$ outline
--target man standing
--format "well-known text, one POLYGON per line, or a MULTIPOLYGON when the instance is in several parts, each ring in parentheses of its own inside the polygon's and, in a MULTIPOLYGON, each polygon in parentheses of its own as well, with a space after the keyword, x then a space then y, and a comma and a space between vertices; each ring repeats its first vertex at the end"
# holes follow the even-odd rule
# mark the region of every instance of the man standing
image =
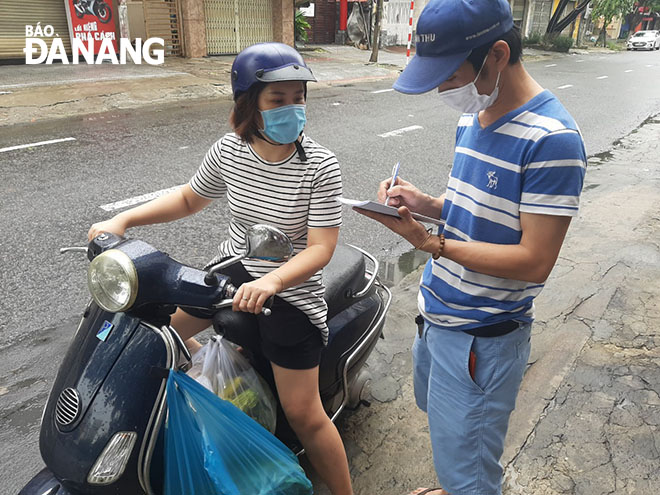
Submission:
POLYGON ((572 217, 577 215, 586 164, 584 144, 576 123, 558 100, 531 77, 521 64, 522 43, 507 0, 431 0, 420 16, 417 28, 416 55, 393 86, 402 93, 417 94, 437 89, 442 100, 464 113, 458 123, 454 161, 446 193, 438 197, 426 194, 404 179, 382 181, 377 195, 380 201, 399 207, 400 219, 359 210, 407 239, 413 246, 432 254, 420 281, 418 331, 413 347, 415 396, 418 406, 427 412, 436 471, 442 488, 422 491, 434 495, 500 495, 503 470, 500 461, 508 424, 529 355, 531 326, 534 316, 534 301, 554 266, 572 217), (410 211, 445 220, 445 226, 433 235, 411 217, 410 211))

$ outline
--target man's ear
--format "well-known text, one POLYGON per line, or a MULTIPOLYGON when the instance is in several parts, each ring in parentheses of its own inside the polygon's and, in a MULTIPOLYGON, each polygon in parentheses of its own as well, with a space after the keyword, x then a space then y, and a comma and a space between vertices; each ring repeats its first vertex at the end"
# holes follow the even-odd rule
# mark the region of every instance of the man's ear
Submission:
POLYGON ((502 72, 506 66, 509 62, 510 58, 510 48, 507 42, 500 40, 495 42, 491 49, 491 53, 495 61, 497 72, 502 72))

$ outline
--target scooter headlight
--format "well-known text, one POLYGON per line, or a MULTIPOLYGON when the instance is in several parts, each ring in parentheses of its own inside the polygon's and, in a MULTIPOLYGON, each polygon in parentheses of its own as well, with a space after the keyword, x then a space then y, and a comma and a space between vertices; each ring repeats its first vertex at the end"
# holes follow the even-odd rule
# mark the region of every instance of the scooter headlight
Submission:
POLYGON ((112 483, 119 479, 124 472, 137 438, 136 432, 120 432, 115 434, 106 446, 96 461, 89 473, 87 480, 90 485, 107 485, 112 483))
POLYGON ((138 278, 136 269, 131 259, 122 251, 112 248, 93 259, 88 268, 88 286, 91 294, 96 303, 104 310, 115 313, 124 311, 130 308, 135 301, 138 290, 138 278))

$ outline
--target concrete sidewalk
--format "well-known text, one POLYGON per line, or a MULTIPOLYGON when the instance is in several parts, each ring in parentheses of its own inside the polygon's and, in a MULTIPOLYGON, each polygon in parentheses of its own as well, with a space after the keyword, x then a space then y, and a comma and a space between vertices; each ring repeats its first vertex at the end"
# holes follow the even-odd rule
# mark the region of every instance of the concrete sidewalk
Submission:
MULTIPOLYGON (((200 99, 231 98, 230 71, 234 56, 214 56, 196 59, 166 58, 163 66, 131 65, 6 65, 0 66, 0 126, 49 120, 77 115, 200 99)), ((378 63, 369 63, 371 52, 349 46, 333 45, 313 45, 300 49, 319 82, 310 86, 310 91, 333 85, 389 79, 394 80, 406 63, 406 47, 390 47, 379 50, 378 63)), ((527 61, 559 55, 531 50, 525 52, 527 61)))
MULTIPOLYGON (((82 114, 98 113, 116 109, 136 108, 141 106, 202 99, 231 97, 230 71, 234 56, 215 56, 196 59, 166 58, 163 66, 131 65, 13 65, 0 66, 0 126, 47 120, 82 114)), ((370 53, 346 46, 327 45, 305 48, 303 53, 320 83, 310 86, 311 91, 319 87, 350 82, 386 79, 394 79, 405 62, 405 54, 381 50, 378 64, 368 63, 370 53)))
MULTIPOLYGON (((505 469, 504 495, 593 495, 618 494, 653 495, 660 493, 660 165, 660 116, 655 116, 623 139, 604 159, 590 158, 579 218, 574 220, 554 271, 537 302, 537 319, 533 330, 532 355, 511 422, 503 462, 505 469)), ((394 288, 394 299, 385 330, 385 340, 379 343, 369 363, 373 375, 372 406, 345 416, 339 426, 349 457, 356 495, 403 495, 420 486, 436 486, 426 418, 413 403, 410 348, 415 330, 416 294, 421 268, 394 288)), ((329 494, 318 479, 313 479, 319 495, 329 494)))

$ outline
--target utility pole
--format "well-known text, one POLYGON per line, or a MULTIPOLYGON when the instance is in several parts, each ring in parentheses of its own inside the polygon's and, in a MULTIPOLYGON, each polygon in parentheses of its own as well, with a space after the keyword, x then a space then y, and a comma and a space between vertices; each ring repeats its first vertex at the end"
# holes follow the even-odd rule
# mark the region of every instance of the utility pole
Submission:
POLYGON ((379 41, 381 26, 381 22, 383 6, 383 0, 378 0, 376 10, 375 24, 373 33, 372 52, 369 62, 377 62, 378 60, 379 41))

